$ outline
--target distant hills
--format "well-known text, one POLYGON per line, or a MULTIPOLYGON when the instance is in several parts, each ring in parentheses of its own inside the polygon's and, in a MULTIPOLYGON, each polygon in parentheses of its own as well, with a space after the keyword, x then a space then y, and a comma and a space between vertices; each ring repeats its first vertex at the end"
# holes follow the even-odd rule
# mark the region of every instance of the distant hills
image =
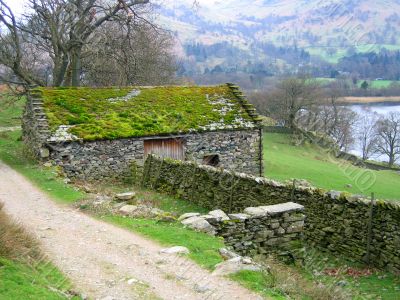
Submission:
POLYGON ((400 1, 396 0, 256 0, 198 0, 195 6, 193 0, 179 0, 161 4, 159 11, 161 24, 175 34, 181 45, 179 52, 182 57, 196 63, 196 68, 188 71, 194 73, 219 72, 218 66, 225 72, 240 70, 246 72, 246 66, 254 71, 254 65, 261 64, 258 68, 272 73, 300 67, 307 63, 320 60, 331 63, 337 63, 340 58, 359 52, 378 51, 383 48, 394 50, 400 49, 400 1))

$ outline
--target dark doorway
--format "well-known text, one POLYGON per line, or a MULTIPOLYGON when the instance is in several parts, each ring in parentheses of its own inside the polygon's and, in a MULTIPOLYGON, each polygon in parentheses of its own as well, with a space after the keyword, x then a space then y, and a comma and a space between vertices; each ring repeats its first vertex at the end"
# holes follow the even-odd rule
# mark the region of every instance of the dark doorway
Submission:
POLYGON ((203 164, 208 165, 215 167, 217 167, 218 166, 220 162, 219 155, 213 154, 215 155, 210 155, 204 156, 203 160, 203 164))

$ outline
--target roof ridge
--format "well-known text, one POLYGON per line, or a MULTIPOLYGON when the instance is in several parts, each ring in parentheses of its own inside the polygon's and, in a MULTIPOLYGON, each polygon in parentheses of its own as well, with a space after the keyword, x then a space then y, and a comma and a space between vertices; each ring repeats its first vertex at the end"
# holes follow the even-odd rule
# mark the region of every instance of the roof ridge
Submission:
POLYGON ((257 125, 261 125, 262 119, 258 113, 257 112, 254 106, 248 101, 246 96, 244 95, 239 86, 233 83, 226 83, 226 84, 238 101, 239 103, 257 125))

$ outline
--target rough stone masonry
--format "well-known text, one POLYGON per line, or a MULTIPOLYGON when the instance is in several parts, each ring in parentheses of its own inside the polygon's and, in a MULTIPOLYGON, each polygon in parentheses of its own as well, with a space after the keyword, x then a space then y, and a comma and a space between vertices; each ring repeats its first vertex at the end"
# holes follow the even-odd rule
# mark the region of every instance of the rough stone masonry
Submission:
POLYGON ((223 237, 225 244, 233 249, 236 253, 246 256, 252 256, 258 254, 266 254, 284 252, 294 250, 301 246, 301 242, 305 219, 304 206, 291 202, 276 205, 255 207, 249 207, 244 210, 244 213, 230 214, 226 214, 221 210, 214 210, 205 215, 201 215, 198 213, 188 213, 181 216, 180 219, 181 223, 191 228, 211 234, 223 237))
MULTIPOLYGON (((126 138, 91 140, 76 140, 68 131, 71 126, 61 125, 56 132, 51 132, 49 125, 48 113, 45 108, 43 97, 40 91, 31 91, 28 97, 23 119, 23 132, 24 142, 34 155, 44 160, 51 160, 55 164, 62 167, 66 175, 71 178, 76 178, 84 180, 100 180, 123 177, 130 173, 132 166, 142 169, 145 158, 145 142, 150 140, 178 140, 182 142, 183 159, 202 163, 205 158, 211 156, 218 156, 218 167, 260 176, 262 172, 262 134, 261 129, 256 121, 249 121, 242 127, 217 129, 213 127, 199 132, 194 131, 180 134, 173 133, 165 135, 147 136, 141 136, 126 138)), ((242 106, 246 108, 251 116, 256 116, 248 104, 243 103, 242 106)), ((243 102, 242 96, 236 95, 238 101, 243 102)))
POLYGON ((400 205, 395 201, 389 201, 379 200, 374 203, 362 197, 333 191, 325 191, 314 187, 296 186, 246 174, 230 172, 208 166, 198 165, 192 162, 184 162, 169 160, 164 160, 149 155, 144 168, 143 184, 147 187, 185 199, 207 209, 221 209, 229 213, 239 213, 251 206, 252 207, 290 202, 294 202, 304 206, 307 217, 305 224, 304 235, 307 243, 314 246, 357 261, 365 262, 378 267, 400 272, 400 205))

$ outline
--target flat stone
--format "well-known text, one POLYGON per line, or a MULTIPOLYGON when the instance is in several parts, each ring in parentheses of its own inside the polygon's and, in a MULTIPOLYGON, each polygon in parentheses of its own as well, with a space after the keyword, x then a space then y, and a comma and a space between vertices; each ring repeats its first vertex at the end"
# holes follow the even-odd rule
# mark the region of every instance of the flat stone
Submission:
POLYGON ((198 284, 195 284, 194 287, 194 291, 198 293, 205 293, 211 289, 207 286, 202 286, 198 284))
POLYGON ((239 272, 244 270, 251 271, 260 271, 261 267, 257 265, 251 263, 250 264, 248 259, 244 259, 241 257, 238 257, 234 258, 218 264, 215 267, 215 269, 212 274, 214 276, 223 276, 239 272))
POLYGON ((208 215, 210 215, 214 217, 219 221, 222 221, 229 220, 229 218, 227 214, 223 211, 218 209, 219 210, 214 210, 209 212, 208 215))
POLYGON ((48 158, 50 156, 50 152, 48 148, 40 148, 40 157, 43 159, 48 158))
POLYGON ((327 193, 331 198, 332 199, 339 199, 341 195, 341 192, 332 190, 327 193))
POLYGON ((241 220, 243 221, 249 218, 251 216, 248 214, 238 213, 236 214, 230 214, 228 215, 231 220, 241 220))
POLYGON ((213 235, 215 235, 215 228, 207 221, 203 218, 196 216, 189 218, 182 221, 180 222, 184 225, 195 230, 207 233, 213 235))
POLYGON ((122 193, 116 194, 116 198, 119 200, 123 201, 127 201, 133 199, 135 197, 136 193, 134 192, 125 192, 127 193, 122 193))
POLYGON ((153 216, 157 217, 158 216, 165 214, 166 213, 162 210, 157 208, 152 208, 150 212, 150 215, 153 216))
POLYGON ((193 217, 200 216, 200 213, 186 213, 182 215, 178 218, 178 221, 182 221, 189 218, 193 217))
POLYGON ((219 251, 220 255, 225 259, 223 260, 227 260, 238 257, 240 256, 234 252, 229 250, 226 248, 220 248, 219 251))
POLYGON ((288 202, 286 203, 268 206, 262 206, 257 208, 264 210, 262 211, 264 211, 269 215, 273 216, 279 214, 288 213, 296 211, 303 211, 305 207, 301 205, 293 202, 288 202))
POLYGON ((128 285, 131 285, 135 283, 139 283, 139 280, 132 278, 127 281, 128 285))
POLYGON ((160 250, 160 253, 165 254, 189 254, 190 252, 186 247, 180 246, 173 246, 175 247, 167 248, 160 250))
POLYGON ((215 217, 211 215, 202 215, 198 217, 202 218, 211 224, 219 224, 217 223, 221 220, 219 220, 215 217))
POLYGON ((138 208, 137 206, 133 205, 126 205, 124 206, 119 209, 119 213, 123 215, 129 215, 136 211, 138 208))
POLYGON ((262 208, 260 207, 249 207, 244 210, 244 213, 253 216, 262 216, 267 215, 266 211, 262 208))

